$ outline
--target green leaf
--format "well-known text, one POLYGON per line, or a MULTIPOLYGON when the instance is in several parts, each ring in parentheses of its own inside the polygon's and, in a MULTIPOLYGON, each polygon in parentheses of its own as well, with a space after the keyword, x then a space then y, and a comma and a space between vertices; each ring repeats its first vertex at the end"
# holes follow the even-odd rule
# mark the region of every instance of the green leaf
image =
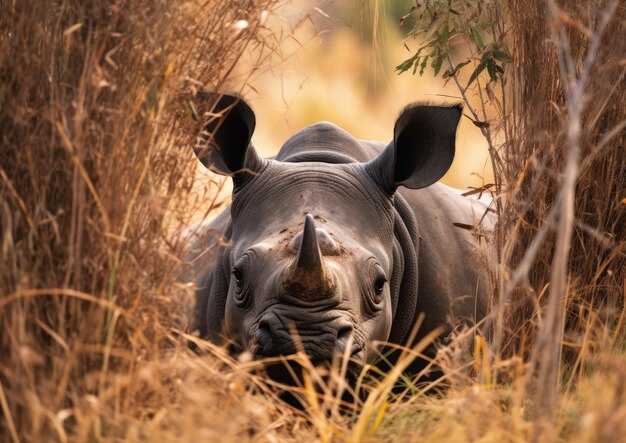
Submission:
POLYGON ((458 63, 452 70, 448 69, 446 70, 442 76, 444 79, 452 77, 456 75, 460 69, 467 65, 472 61, 468 59, 464 62, 458 63))
POLYGON ((454 68, 455 71, 459 71, 461 68, 465 66, 471 62, 469 59, 464 62, 462 62, 456 65, 454 68))
POLYGON ((469 87, 478 76, 485 68, 486 66, 486 62, 484 61, 479 64, 470 77, 470 78, 466 87, 466 88, 469 87))
POLYGON ((433 67, 434 71, 434 75, 436 76, 438 75, 442 65, 443 59, 443 57, 439 55, 433 59, 433 61, 431 65, 433 67))
POLYGON ((428 55, 424 57, 421 64, 420 65, 420 76, 422 76, 427 65, 427 64, 429 57, 428 55))
POLYGON ((441 35, 440 39, 442 44, 445 44, 449 39, 449 30, 448 21, 447 19, 443 21, 441 28, 441 35))
POLYGON ((480 49, 483 49, 485 46, 481 32, 478 28, 478 27, 471 29, 476 43, 480 49))
POLYGON ((495 82, 497 80, 496 73, 496 65, 494 59, 490 59, 486 61, 486 66, 488 74, 489 74, 490 80, 495 82))
POLYGON ((420 57, 417 57, 414 64, 412 74, 415 75, 417 71, 418 65, 419 67, 420 57))
POLYGON ((450 15, 448 19, 448 25, 449 33, 453 34, 453 35, 458 31, 459 27, 459 23, 456 17, 452 15, 450 15))
MULTIPOLYGON (((434 20, 431 24, 424 37, 423 36, 424 41, 429 41, 429 44, 431 44, 437 40, 435 36, 438 31, 441 35, 440 28, 444 22, 445 16, 440 16, 434 20)), ((425 42, 423 46, 428 45, 425 42)))
POLYGON ((418 62, 421 50, 422 49, 418 50, 416 54, 410 58, 404 61, 395 68, 399 73, 400 74, 410 69, 414 64, 418 62))
POLYGON ((412 58, 406 60, 397 66, 396 67, 395 69, 401 73, 405 72, 413 65, 414 59, 412 58))
POLYGON ((493 51, 493 58, 504 63, 511 63, 513 60, 512 56, 507 52, 504 50, 499 50, 499 49, 493 51))

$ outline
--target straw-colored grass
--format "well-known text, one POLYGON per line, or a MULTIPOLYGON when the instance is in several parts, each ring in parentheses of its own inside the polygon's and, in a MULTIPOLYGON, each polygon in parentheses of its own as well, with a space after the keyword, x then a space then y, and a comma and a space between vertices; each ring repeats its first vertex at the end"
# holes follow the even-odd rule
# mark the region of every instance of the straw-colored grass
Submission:
MULTIPOLYGON (((209 359, 194 359, 174 330, 187 330, 187 313, 193 309, 192 289, 178 283, 182 246, 179 234, 196 212, 206 212, 218 182, 193 188, 197 163, 190 146, 197 130, 192 99, 199 89, 241 88, 242 81, 233 76, 232 68, 247 50, 261 62, 279 46, 280 38, 262 27, 277 1, 262 0, 251 3, 212 1, 38 1, 0 2, 0 294, 0 432, 2 441, 98 440, 107 436, 160 439, 159 421, 171 422, 168 433, 191 431, 182 421, 197 419, 202 410, 172 423, 168 412, 184 405, 185 373, 194 372, 193 378, 204 377, 220 364, 209 359)), ((226 408, 217 397, 229 389, 225 376, 222 381, 208 378, 201 382, 214 386, 195 390, 206 393, 207 428, 219 417, 211 411, 240 414, 241 407, 226 408)), ((222 420, 214 432, 236 435, 241 429, 233 420, 222 420)))
POLYGON ((263 27, 278 0, 237 1, 24 0, 0 2, 0 441, 580 441, 621 441, 626 433, 626 361, 624 301, 626 297, 626 165, 624 140, 626 121, 625 6, 604 0, 552 10, 545 0, 498 2, 507 18, 506 42, 515 60, 508 74, 507 102, 502 117, 502 169, 495 171, 503 188, 501 220, 496 237, 502 262, 494 271, 494 315, 502 314, 500 351, 494 356, 493 343, 463 330, 436 357, 444 377, 427 383, 404 377, 401 370, 421 349, 408 350, 392 371, 374 378, 375 368, 365 368, 355 387, 345 384, 345 361, 330 369, 316 369, 301 355, 292 356, 306 369, 302 386, 290 387, 309 407, 297 411, 276 398, 281 387, 262 376, 261 364, 196 338, 187 320, 193 307, 193 287, 179 283, 184 240, 178 233, 213 207, 221 182, 195 183, 196 160, 190 150, 198 118, 194 95, 199 90, 238 90, 252 72, 232 70, 239 59, 254 54, 251 70, 262 69, 285 38, 263 27), (571 211, 566 218, 565 203, 550 214, 569 177, 571 211), (573 181, 565 168, 574 142, 580 147, 573 181), (570 223, 573 235, 556 248, 563 223, 570 223), (582 95, 572 95, 572 88, 588 68, 582 95), (358 390, 355 404, 343 404, 341 392, 358 390), (546 237, 529 260, 529 247, 540 232, 546 237), (571 117, 578 111, 582 132, 575 135, 571 117), (510 287, 511 276, 526 265, 529 270, 510 287), (538 345, 537 338, 555 326, 556 332, 538 345), (595 57, 587 69, 584 61, 591 46, 595 57), (600 32, 603 14, 608 10, 604 32, 600 32))

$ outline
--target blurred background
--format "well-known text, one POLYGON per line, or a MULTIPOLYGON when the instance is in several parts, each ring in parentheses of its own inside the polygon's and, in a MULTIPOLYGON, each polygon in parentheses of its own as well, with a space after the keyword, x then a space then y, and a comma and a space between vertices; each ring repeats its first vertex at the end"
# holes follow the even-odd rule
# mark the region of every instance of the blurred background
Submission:
MULTIPOLYGON (((416 42, 405 38, 411 22, 401 23, 401 19, 416 2, 409 0, 332 0, 314 2, 301 0, 293 2, 269 14, 266 24, 268 31, 280 34, 287 28, 295 33, 281 48, 281 54, 275 53, 269 70, 255 73, 250 79, 250 67, 256 63, 255 53, 249 53, 249 60, 241 60, 237 67, 240 81, 248 80, 248 84, 241 89, 242 94, 255 111, 257 118, 257 127, 253 140, 256 149, 266 156, 275 154, 287 138, 300 129, 320 120, 331 121, 361 139, 373 139, 387 142, 391 139, 394 123, 400 112, 407 105, 416 101, 443 103, 460 102, 461 98, 455 85, 433 77, 430 68, 421 77, 408 72, 398 76, 395 67, 412 55, 416 42)), ((486 143, 479 130, 468 118, 462 118, 457 137, 457 151, 453 166, 441 181, 456 187, 480 186, 492 180, 486 143)))

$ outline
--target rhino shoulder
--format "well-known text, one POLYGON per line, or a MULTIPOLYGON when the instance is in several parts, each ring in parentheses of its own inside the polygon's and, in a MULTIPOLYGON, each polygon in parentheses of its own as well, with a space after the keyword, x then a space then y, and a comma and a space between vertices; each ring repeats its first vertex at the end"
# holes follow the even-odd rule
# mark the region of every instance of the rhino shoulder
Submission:
POLYGON ((451 216, 459 218, 458 223, 474 226, 485 229, 492 230, 496 221, 493 210, 493 199, 489 193, 485 192, 481 194, 464 195, 468 191, 455 188, 438 182, 433 188, 439 199, 444 204, 449 203, 451 216))
POLYGON ((479 198, 475 195, 463 196, 464 191, 437 183, 427 188, 403 193, 416 218, 419 234, 419 249, 418 253, 419 273, 419 284, 418 311, 429 313, 425 326, 429 329, 446 322, 452 326, 456 325, 470 313, 474 320, 485 315, 487 304, 488 276, 486 271, 493 258, 493 246, 489 237, 494 225, 495 219, 488 207, 492 200, 488 197, 479 198))

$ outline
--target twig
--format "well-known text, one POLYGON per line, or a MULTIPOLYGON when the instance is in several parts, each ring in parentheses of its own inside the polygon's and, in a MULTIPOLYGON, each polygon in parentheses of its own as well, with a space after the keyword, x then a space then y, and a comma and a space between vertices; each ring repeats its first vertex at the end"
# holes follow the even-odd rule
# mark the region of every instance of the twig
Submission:
POLYGON ((583 162, 581 168, 583 170, 587 169, 596 158, 604 152, 604 149, 612 139, 622 131, 626 126, 626 120, 623 120, 603 136, 602 139, 593 150, 590 155, 587 156, 583 162))
MULTIPOLYGON (((494 172, 496 188, 496 194, 500 194, 501 190, 501 186, 498 177, 496 165, 499 159, 496 151, 488 128, 484 127, 478 127, 488 143, 488 148, 492 165, 494 172)), ((458 78, 458 72, 455 72, 452 77, 456 85, 474 120, 475 121, 482 121, 472 107, 466 93, 466 89, 461 84, 458 78)), ((454 71, 454 66, 449 54, 446 54, 445 60, 452 73, 454 71)), ((501 205, 497 201, 496 206, 497 215, 501 215, 501 205)))
POLYGON ((70 297, 90 302, 99 305, 112 311, 121 311, 122 315, 124 312, 121 307, 109 301, 84 292, 66 288, 50 288, 48 289, 41 289, 19 290, 0 299, 0 309, 1 309, 10 304, 22 299, 36 297, 63 296, 70 297))
POLYGON ((526 278, 545 239, 548 232, 553 228, 561 207, 561 199, 559 195, 556 201, 551 208, 543 223, 533 238, 530 244, 526 250, 522 259, 515 269, 509 281, 501 293, 498 303, 494 308, 492 312, 496 315, 496 325, 493 339, 492 340, 492 347, 494 358, 498 358, 502 344, 504 332, 503 318, 504 308, 508 302, 510 297, 517 285, 526 278))
POLYGON ((16 430, 14 422, 12 416, 11 411, 8 404, 1 381, 0 382, 0 405, 6 420, 7 426, 9 429, 10 434, 14 443, 19 443, 19 439, 16 430))
POLYGON ((86 169, 78 157, 72 144, 63 126, 59 121, 55 125, 58 132, 63 146, 68 152, 72 160, 86 184, 101 214, 105 232, 111 232, 111 223, 107 212, 86 169))
POLYGON ((38 236, 36 227, 29 213, 23 200, 12 184, 10 179, 5 173, 3 169, 0 169, 0 177, 5 184, 9 191, 12 195, 15 201, 23 215, 30 229, 34 236, 38 236))

